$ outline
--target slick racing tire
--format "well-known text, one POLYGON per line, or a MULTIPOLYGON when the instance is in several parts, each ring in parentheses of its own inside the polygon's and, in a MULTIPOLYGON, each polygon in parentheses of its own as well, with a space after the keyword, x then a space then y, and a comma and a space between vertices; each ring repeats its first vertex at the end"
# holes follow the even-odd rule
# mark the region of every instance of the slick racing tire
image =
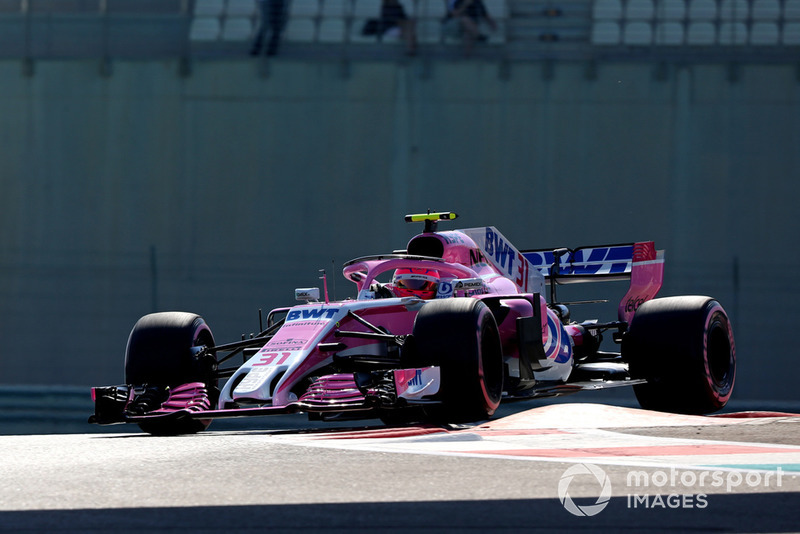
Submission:
POLYGON ((432 419, 442 422, 470 422, 486 419, 494 413, 500 402, 502 394, 504 369, 499 331, 493 315, 488 307, 479 300, 468 298, 455 298, 431 301, 425 304, 417 315, 413 329, 413 337, 418 360, 427 365, 438 365, 441 370, 440 405, 427 411, 432 419))
POLYGON ((717 301, 709 297, 695 296, 682 296, 656 299, 646 302, 636 311, 622 344, 622 356, 629 363, 631 378, 646 378, 647 383, 633 386, 636 396, 642 408, 660 411, 688 414, 708 414, 719 410, 728 402, 734 386, 736 367, 735 345, 730 321, 725 311, 717 301))
MULTIPOLYGON (((204 382, 211 395, 216 391, 216 379, 214 375, 216 363, 214 356, 208 356, 202 360, 196 359, 191 348, 201 346, 214 347, 214 340, 211 330, 199 315, 181 312, 163 312, 146 315, 137 321, 130 334, 127 345, 125 359, 125 383, 137 386, 144 385, 173 387, 192 382, 204 382)), ((171 435, 195 433, 207 429, 211 420, 186 419, 167 421, 151 421, 138 423, 141 429, 147 433, 159 435, 171 435)))

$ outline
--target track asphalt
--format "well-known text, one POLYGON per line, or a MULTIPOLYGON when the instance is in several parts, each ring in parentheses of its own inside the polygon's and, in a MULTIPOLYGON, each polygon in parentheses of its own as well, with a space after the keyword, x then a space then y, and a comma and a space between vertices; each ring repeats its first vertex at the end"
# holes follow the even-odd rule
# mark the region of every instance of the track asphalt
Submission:
POLYGON ((116 433, 0 436, 0 532, 297 532, 438 532, 607 531, 794 532, 800 530, 800 416, 788 413, 752 412, 706 417, 682 416, 607 405, 578 403, 540 406, 476 425, 399 427, 357 424, 335 429, 314 423, 301 428, 227 429, 171 438, 147 436, 124 426, 116 433))

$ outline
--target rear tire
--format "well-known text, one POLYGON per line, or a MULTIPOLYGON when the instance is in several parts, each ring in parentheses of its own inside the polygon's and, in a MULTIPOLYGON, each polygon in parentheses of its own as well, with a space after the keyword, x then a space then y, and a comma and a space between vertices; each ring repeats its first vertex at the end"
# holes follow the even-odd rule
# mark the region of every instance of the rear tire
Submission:
MULTIPOLYGON (((146 315, 135 324, 129 336, 125 358, 125 379, 127 384, 138 385, 152 385, 173 387, 192 382, 204 382, 209 392, 215 391, 214 364, 213 359, 197 360, 190 349, 201 346, 214 347, 214 339, 210 329, 200 316, 183 312, 163 312, 146 315)), ((171 435, 195 433, 206 429, 211 424, 211 420, 182 419, 174 421, 152 421, 139 423, 140 428, 147 433, 158 435, 171 435)))
POLYGON ((440 406, 426 412, 434 419, 444 422, 472 422, 486 419, 494 413, 500 402, 503 389, 503 362, 499 331, 495 320, 489 308, 479 300, 468 298, 454 298, 431 301, 425 304, 416 317, 413 332, 417 358, 424 365, 438 365, 441 369, 440 406))
POLYGON ((646 302, 639 307, 623 340, 622 355, 629 363, 631 378, 645 378, 649 383, 634 386, 634 391, 641 406, 646 409, 687 414, 706 414, 718 411, 728 402, 734 386, 736 366, 735 345, 730 321, 725 311, 717 301, 709 297, 683 296, 656 299, 646 302))

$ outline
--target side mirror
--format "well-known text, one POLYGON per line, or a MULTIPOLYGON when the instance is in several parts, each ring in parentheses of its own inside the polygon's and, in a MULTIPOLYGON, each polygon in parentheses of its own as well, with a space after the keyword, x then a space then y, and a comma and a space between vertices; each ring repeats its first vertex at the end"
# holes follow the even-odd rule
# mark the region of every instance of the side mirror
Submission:
POLYGON ((320 297, 320 292, 319 288, 313 287, 315 288, 299 288, 295 289, 295 299, 299 301, 312 302, 318 302, 320 297))

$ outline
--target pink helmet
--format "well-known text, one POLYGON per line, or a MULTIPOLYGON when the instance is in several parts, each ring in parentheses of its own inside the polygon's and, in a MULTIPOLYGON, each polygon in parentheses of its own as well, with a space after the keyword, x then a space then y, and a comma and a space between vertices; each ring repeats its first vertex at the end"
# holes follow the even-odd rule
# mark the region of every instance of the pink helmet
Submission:
POLYGON ((435 297, 440 279, 439 273, 435 270, 415 268, 402 268, 396 270, 393 279, 395 294, 401 297, 415 296, 427 300, 435 297))

